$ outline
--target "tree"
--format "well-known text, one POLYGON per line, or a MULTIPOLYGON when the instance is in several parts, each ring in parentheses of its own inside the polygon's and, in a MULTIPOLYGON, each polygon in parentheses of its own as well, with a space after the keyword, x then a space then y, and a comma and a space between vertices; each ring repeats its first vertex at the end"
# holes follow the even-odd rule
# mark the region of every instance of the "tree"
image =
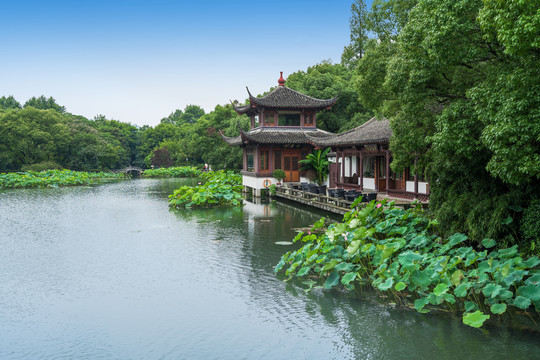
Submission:
POLYGON ((341 64, 349 68, 354 68, 359 60, 364 56, 366 40, 368 40, 366 24, 367 20, 367 14, 365 0, 354 0, 351 6, 350 31, 350 45, 345 46, 341 59, 341 64))
POLYGON ((55 110, 61 113, 65 113, 66 110, 64 106, 58 105, 53 97, 46 98, 42 94, 39 98, 33 97, 26 102, 23 107, 25 108, 29 107, 33 107, 33 108, 42 110, 46 110, 50 109, 55 110))
POLYGON ((151 156, 151 162, 152 166, 158 167, 169 167, 173 165, 170 154, 166 146, 164 146, 153 151, 152 155, 151 156))
POLYGON ((59 113, 53 110, 38 110, 31 107, 20 110, 10 110, 0 115, 0 159, 3 168, 10 168, 19 169, 23 165, 29 165, 46 161, 51 161, 58 162, 57 158, 59 150, 66 147, 69 140, 69 130, 62 117, 59 113))
POLYGON ((539 106, 540 96, 540 76, 538 39, 531 36, 530 26, 538 33, 538 15, 528 6, 518 6, 521 2, 508 2, 455 0, 425 0, 419 2, 408 14, 408 21, 401 31, 395 49, 386 66, 383 87, 394 98, 385 102, 384 108, 391 109, 391 125, 394 134, 390 144, 393 155, 392 169, 397 170, 409 165, 426 170, 431 180, 431 208, 441 223, 441 230, 446 232, 465 231, 471 240, 479 241, 486 237, 496 237, 510 243, 520 242, 517 229, 521 213, 519 209, 527 208, 531 200, 538 197, 540 172, 539 142, 540 136, 539 106), (495 26, 491 23, 493 14, 500 14, 495 26), (521 30, 524 21, 530 21, 530 25, 521 30))
POLYGON ((370 118, 372 114, 360 104, 358 97, 358 93, 351 82, 352 72, 344 66, 340 64, 333 64, 329 61, 324 61, 308 68, 306 72, 302 71, 295 72, 288 77, 286 86, 310 96, 321 99, 326 99, 331 98, 339 94, 337 102, 331 109, 322 111, 317 114, 317 127, 332 132, 342 132, 360 125, 370 118))
POLYGON ((185 107, 184 111, 177 109, 167 117, 161 119, 161 123, 172 124, 179 126, 186 124, 193 124, 206 113, 204 111, 200 106, 194 105, 189 105, 185 107))
POLYGON ((20 109, 22 108, 20 103, 11 95, 8 97, 2 96, 0 99, 0 109, 20 109))

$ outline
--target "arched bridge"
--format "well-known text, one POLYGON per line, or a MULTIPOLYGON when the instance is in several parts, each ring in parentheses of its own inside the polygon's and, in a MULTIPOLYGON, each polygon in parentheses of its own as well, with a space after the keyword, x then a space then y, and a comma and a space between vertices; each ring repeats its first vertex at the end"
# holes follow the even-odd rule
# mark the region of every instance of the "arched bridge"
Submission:
POLYGON ((141 177, 142 174, 144 170, 138 167, 132 166, 128 166, 128 167, 114 171, 117 173, 123 173, 125 177, 141 177))

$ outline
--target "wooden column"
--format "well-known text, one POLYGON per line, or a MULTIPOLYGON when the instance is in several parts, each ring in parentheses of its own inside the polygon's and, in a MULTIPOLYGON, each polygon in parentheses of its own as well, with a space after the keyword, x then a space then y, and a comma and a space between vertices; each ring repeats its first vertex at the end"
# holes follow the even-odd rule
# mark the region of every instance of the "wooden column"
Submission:
POLYGON ((342 168, 341 172, 342 170, 341 177, 342 181, 340 182, 344 182, 345 172, 345 154, 343 151, 342 156, 342 168))
POLYGON ((415 194, 418 194, 418 173, 415 173, 414 178, 414 190, 415 194))
POLYGON ((390 170, 390 165, 389 167, 390 159, 390 154, 389 150, 386 150, 386 187, 387 191, 389 188, 390 175, 389 177, 390 170))
POLYGON ((349 176, 352 176, 352 154, 349 154, 349 160, 350 158, 349 165, 349 176))
POLYGON ((257 146, 255 147, 254 156, 254 171, 256 172, 260 172, 260 160, 259 147, 257 146))
POLYGON ((360 152, 360 157, 359 161, 360 165, 359 164, 360 180, 360 189, 363 190, 363 154, 364 153, 360 152))

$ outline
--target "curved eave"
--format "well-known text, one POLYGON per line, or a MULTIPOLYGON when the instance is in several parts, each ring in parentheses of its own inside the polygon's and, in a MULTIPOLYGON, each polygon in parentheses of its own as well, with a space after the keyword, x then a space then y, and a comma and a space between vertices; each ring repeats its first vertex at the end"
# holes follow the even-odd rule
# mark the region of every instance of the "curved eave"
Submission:
POLYGON ((221 135, 223 140, 230 146, 238 146, 242 145, 242 139, 240 135, 236 137, 229 137, 225 136, 222 130, 219 130, 220 134, 221 135))

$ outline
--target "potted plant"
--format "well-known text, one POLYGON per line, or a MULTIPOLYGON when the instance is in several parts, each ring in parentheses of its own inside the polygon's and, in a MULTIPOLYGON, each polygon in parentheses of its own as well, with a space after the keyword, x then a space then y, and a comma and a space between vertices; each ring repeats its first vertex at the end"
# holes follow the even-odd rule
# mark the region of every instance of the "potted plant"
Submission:
POLYGON ((306 170, 313 169, 315 173, 314 181, 319 187, 319 193, 326 194, 326 186, 322 186, 329 172, 329 162, 327 158, 330 148, 323 149, 314 150, 312 154, 308 154, 304 160, 300 160, 299 163, 302 164, 302 170, 306 170))
POLYGON ((286 175, 285 171, 281 169, 275 169, 273 173, 273 177, 277 179, 278 180, 278 184, 276 185, 281 185, 281 184, 284 178, 285 180, 286 175))

